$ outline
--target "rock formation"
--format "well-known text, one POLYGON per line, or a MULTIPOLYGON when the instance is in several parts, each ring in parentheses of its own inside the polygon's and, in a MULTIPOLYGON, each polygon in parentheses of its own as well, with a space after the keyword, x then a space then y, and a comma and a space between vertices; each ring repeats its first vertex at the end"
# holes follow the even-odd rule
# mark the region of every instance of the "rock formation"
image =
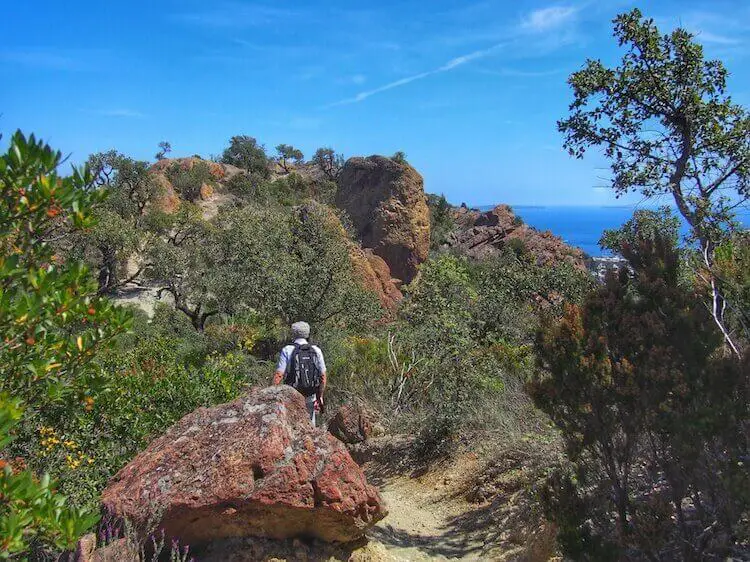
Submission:
POLYGON ((293 537, 314 537, 327 541, 350 541, 361 537, 368 528, 387 514, 382 500, 340 442, 323 430, 311 427, 302 396, 288 386, 276 386, 254 390, 233 402, 211 408, 201 408, 186 416, 150 445, 114 477, 102 495, 103 504, 113 515, 131 520, 136 528, 145 528, 154 514, 159 514, 157 529, 162 529, 166 536, 192 546, 223 538, 253 536, 281 539, 293 537))
POLYGON ((336 212, 330 207, 317 203, 309 203, 305 206, 314 205, 326 210, 327 217, 332 229, 338 232, 342 238, 346 239, 349 246, 349 255, 355 277, 363 288, 374 293, 378 298, 387 316, 395 312, 403 297, 400 288, 400 280, 393 278, 387 263, 381 258, 368 249, 364 249, 355 242, 349 240, 349 236, 336 212))
POLYGON ((353 243, 350 250, 350 255, 355 274, 364 288, 376 294, 384 310, 389 313, 394 313, 403 299, 403 295, 399 288, 400 280, 392 278, 389 266, 381 257, 376 255, 370 249, 363 249, 353 243))
POLYGON ((374 420, 375 416, 370 410, 360 404, 348 404, 339 408, 331 419, 328 424, 328 431, 335 437, 344 443, 349 444, 360 443, 366 441, 372 434, 374 420))
POLYGON ((567 262, 582 270, 586 269, 584 254, 580 249, 565 244, 563 240, 548 231, 542 232, 536 230, 517 218, 510 207, 506 205, 499 205, 490 211, 482 213, 478 211, 461 208, 455 209, 454 213, 457 229, 449 236, 446 246, 476 259, 480 259, 497 255, 507 246, 534 256, 537 262, 542 265, 554 265, 567 262))
POLYGON ((356 157, 347 161, 339 177, 336 204, 348 213, 352 220, 363 246, 371 249, 386 262, 394 276, 408 284, 415 276, 419 265, 428 257, 430 232, 430 219, 421 175, 412 167, 381 156, 371 156, 366 158, 356 157))

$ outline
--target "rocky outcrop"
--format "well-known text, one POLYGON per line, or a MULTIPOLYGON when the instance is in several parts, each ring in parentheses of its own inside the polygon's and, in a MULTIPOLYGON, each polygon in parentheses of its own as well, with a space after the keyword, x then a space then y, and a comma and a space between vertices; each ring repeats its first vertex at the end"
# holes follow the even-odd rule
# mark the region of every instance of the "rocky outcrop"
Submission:
MULTIPOLYGON (((161 189, 161 194, 155 204, 159 209, 167 213, 173 213, 178 210, 182 201, 168 177, 168 172, 173 166, 177 166, 183 170, 189 170, 199 162, 207 164, 212 179, 216 186, 221 186, 237 175, 243 173, 241 169, 231 165, 209 161, 196 157, 170 159, 166 158, 159 160, 150 167, 150 171, 161 189)), ((200 187, 199 194, 199 201, 209 205, 201 205, 205 211, 217 197, 215 186, 204 182, 200 187)), ((212 215, 211 209, 208 209, 207 215, 212 215)))
POLYGON ((157 529, 162 529, 167 538, 178 538, 181 544, 198 545, 222 538, 256 536, 277 539, 296 537, 314 537, 327 541, 350 541, 361 537, 368 528, 387 514, 378 492, 366 482, 365 476, 341 443, 323 430, 311 426, 302 396, 288 386, 276 386, 254 390, 233 402, 211 408, 202 408, 186 416, 151 444, 116 475, 103 493, 102 503, 115 516, 129 519, 136 528, 146 528, 150 518, 158 517, 157 529))
POLYGON ((331 419, 328 424, 328 431, 339 440, 347 444, 352 444, 364 442, 372 435, 375 416, 368 408, 361 404, 348 404, 339 408, 331 419))
POLYGON ((304 208, 313 205, 325 210, 331 229, 339 233, 342 238, 346 240, 349 248, 349 254, 355 279, 359 281, 362 287, 376 295, 387 317, 393 316, 403 298, 400 288, 400 280, 392 278, 390 269, 385 261, 380 257, 376 255, 369 249, 364 249, 355 242, 350 240, 348 234, 336 212, 330 207, 317 203, 309 203, 299 209, 304 213, 304 208))
POLYGON ((391 316, 396 311, 403 298, 403 294, 400 290, 400 280, 392 278, 390 267, 381 257, 376 255, 370 249, 363 249, 353 243, 349 251, 355 275, 365 289, 375 293, 385 311, 391 316))
POLYGON ((428 257, 430 232, 430 219, 421 175, 412 167, 381 156, 372 156, 365 158, 358 157, 349 159, 344 166, 339 177, 336 205, 349 213, 363 246, 370 249, 387 263, 393 275, 408 284, 416 275, 419 266, 428 257))
POLYGON ((584 253, 579 249, 568 245, 560 238, 548 231, 540 232, 531 227, 515 216, 511 208, 506 205, 499 205, 490 211, 482 213, 478 211, 460 208, 454 210, 454 217, 457 228, 448 238, 446 246, 470 257, 480 259, 498 255, 506 246, 517 252, 533 256, 540 265, 555 265, 566 262, 581 270, 586 270, 584 253))

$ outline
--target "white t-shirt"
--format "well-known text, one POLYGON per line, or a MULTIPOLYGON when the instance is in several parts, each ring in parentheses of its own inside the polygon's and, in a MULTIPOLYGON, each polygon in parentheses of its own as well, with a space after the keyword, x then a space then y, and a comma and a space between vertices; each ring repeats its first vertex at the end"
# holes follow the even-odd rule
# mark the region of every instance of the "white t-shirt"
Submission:
MULTIPOLYGON (((287 345, 281 350, 276 368, 276 372, 286 373, 287 366, 295 349, 295 345, 287 345)), ((316 357, 316 365, 321 373, 326 372, 326 366, 322 352, 319 347, 312 345, 312 349, 315 351, 316 357)), ((308 343, 307 339, 299 338, 294 341, 294 344, 300 345, 304 345, 308 343)))

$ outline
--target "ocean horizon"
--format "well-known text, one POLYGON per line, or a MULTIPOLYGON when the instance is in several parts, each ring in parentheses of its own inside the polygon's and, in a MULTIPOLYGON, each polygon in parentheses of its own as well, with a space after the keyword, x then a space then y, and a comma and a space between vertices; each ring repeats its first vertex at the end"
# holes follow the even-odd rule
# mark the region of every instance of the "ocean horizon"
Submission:
MULTIPOLYGON (((569 206, 557 205, 509 205, 517 215, 527 224, 541 231, 548 230, 561 238, 568 244, 579 248, 592 257, 611 255, 599 247, 598 242, 604 230, 618 228, 631 218, 636 209, 654 209, 658 207, 644 205, 636 207, 632 205, 595 206, 573 205, 569 206)), ((750 229, 750 209, 737 214, 741 223, 750 229)), ((483 205, 472 207, 483 211, 491 210, 496 205, 483 205)), ((685 236, 688 232, 687 224, 683 220, 681 233, 685 236)))

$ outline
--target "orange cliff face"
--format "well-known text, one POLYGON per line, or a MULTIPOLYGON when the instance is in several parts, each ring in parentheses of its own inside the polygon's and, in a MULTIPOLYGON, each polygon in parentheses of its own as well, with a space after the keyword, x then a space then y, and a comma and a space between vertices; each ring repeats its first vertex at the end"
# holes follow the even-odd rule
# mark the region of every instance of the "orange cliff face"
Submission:
POLYGON ((430 217, 422 177, 412 166, 381 156, 349 158, 339 175, 336 205, 349 214, 363 247, 369 249, 386 262, 393 276, 408 284, 416 277, 419 265, 428 258, 430 237, 430 217))

